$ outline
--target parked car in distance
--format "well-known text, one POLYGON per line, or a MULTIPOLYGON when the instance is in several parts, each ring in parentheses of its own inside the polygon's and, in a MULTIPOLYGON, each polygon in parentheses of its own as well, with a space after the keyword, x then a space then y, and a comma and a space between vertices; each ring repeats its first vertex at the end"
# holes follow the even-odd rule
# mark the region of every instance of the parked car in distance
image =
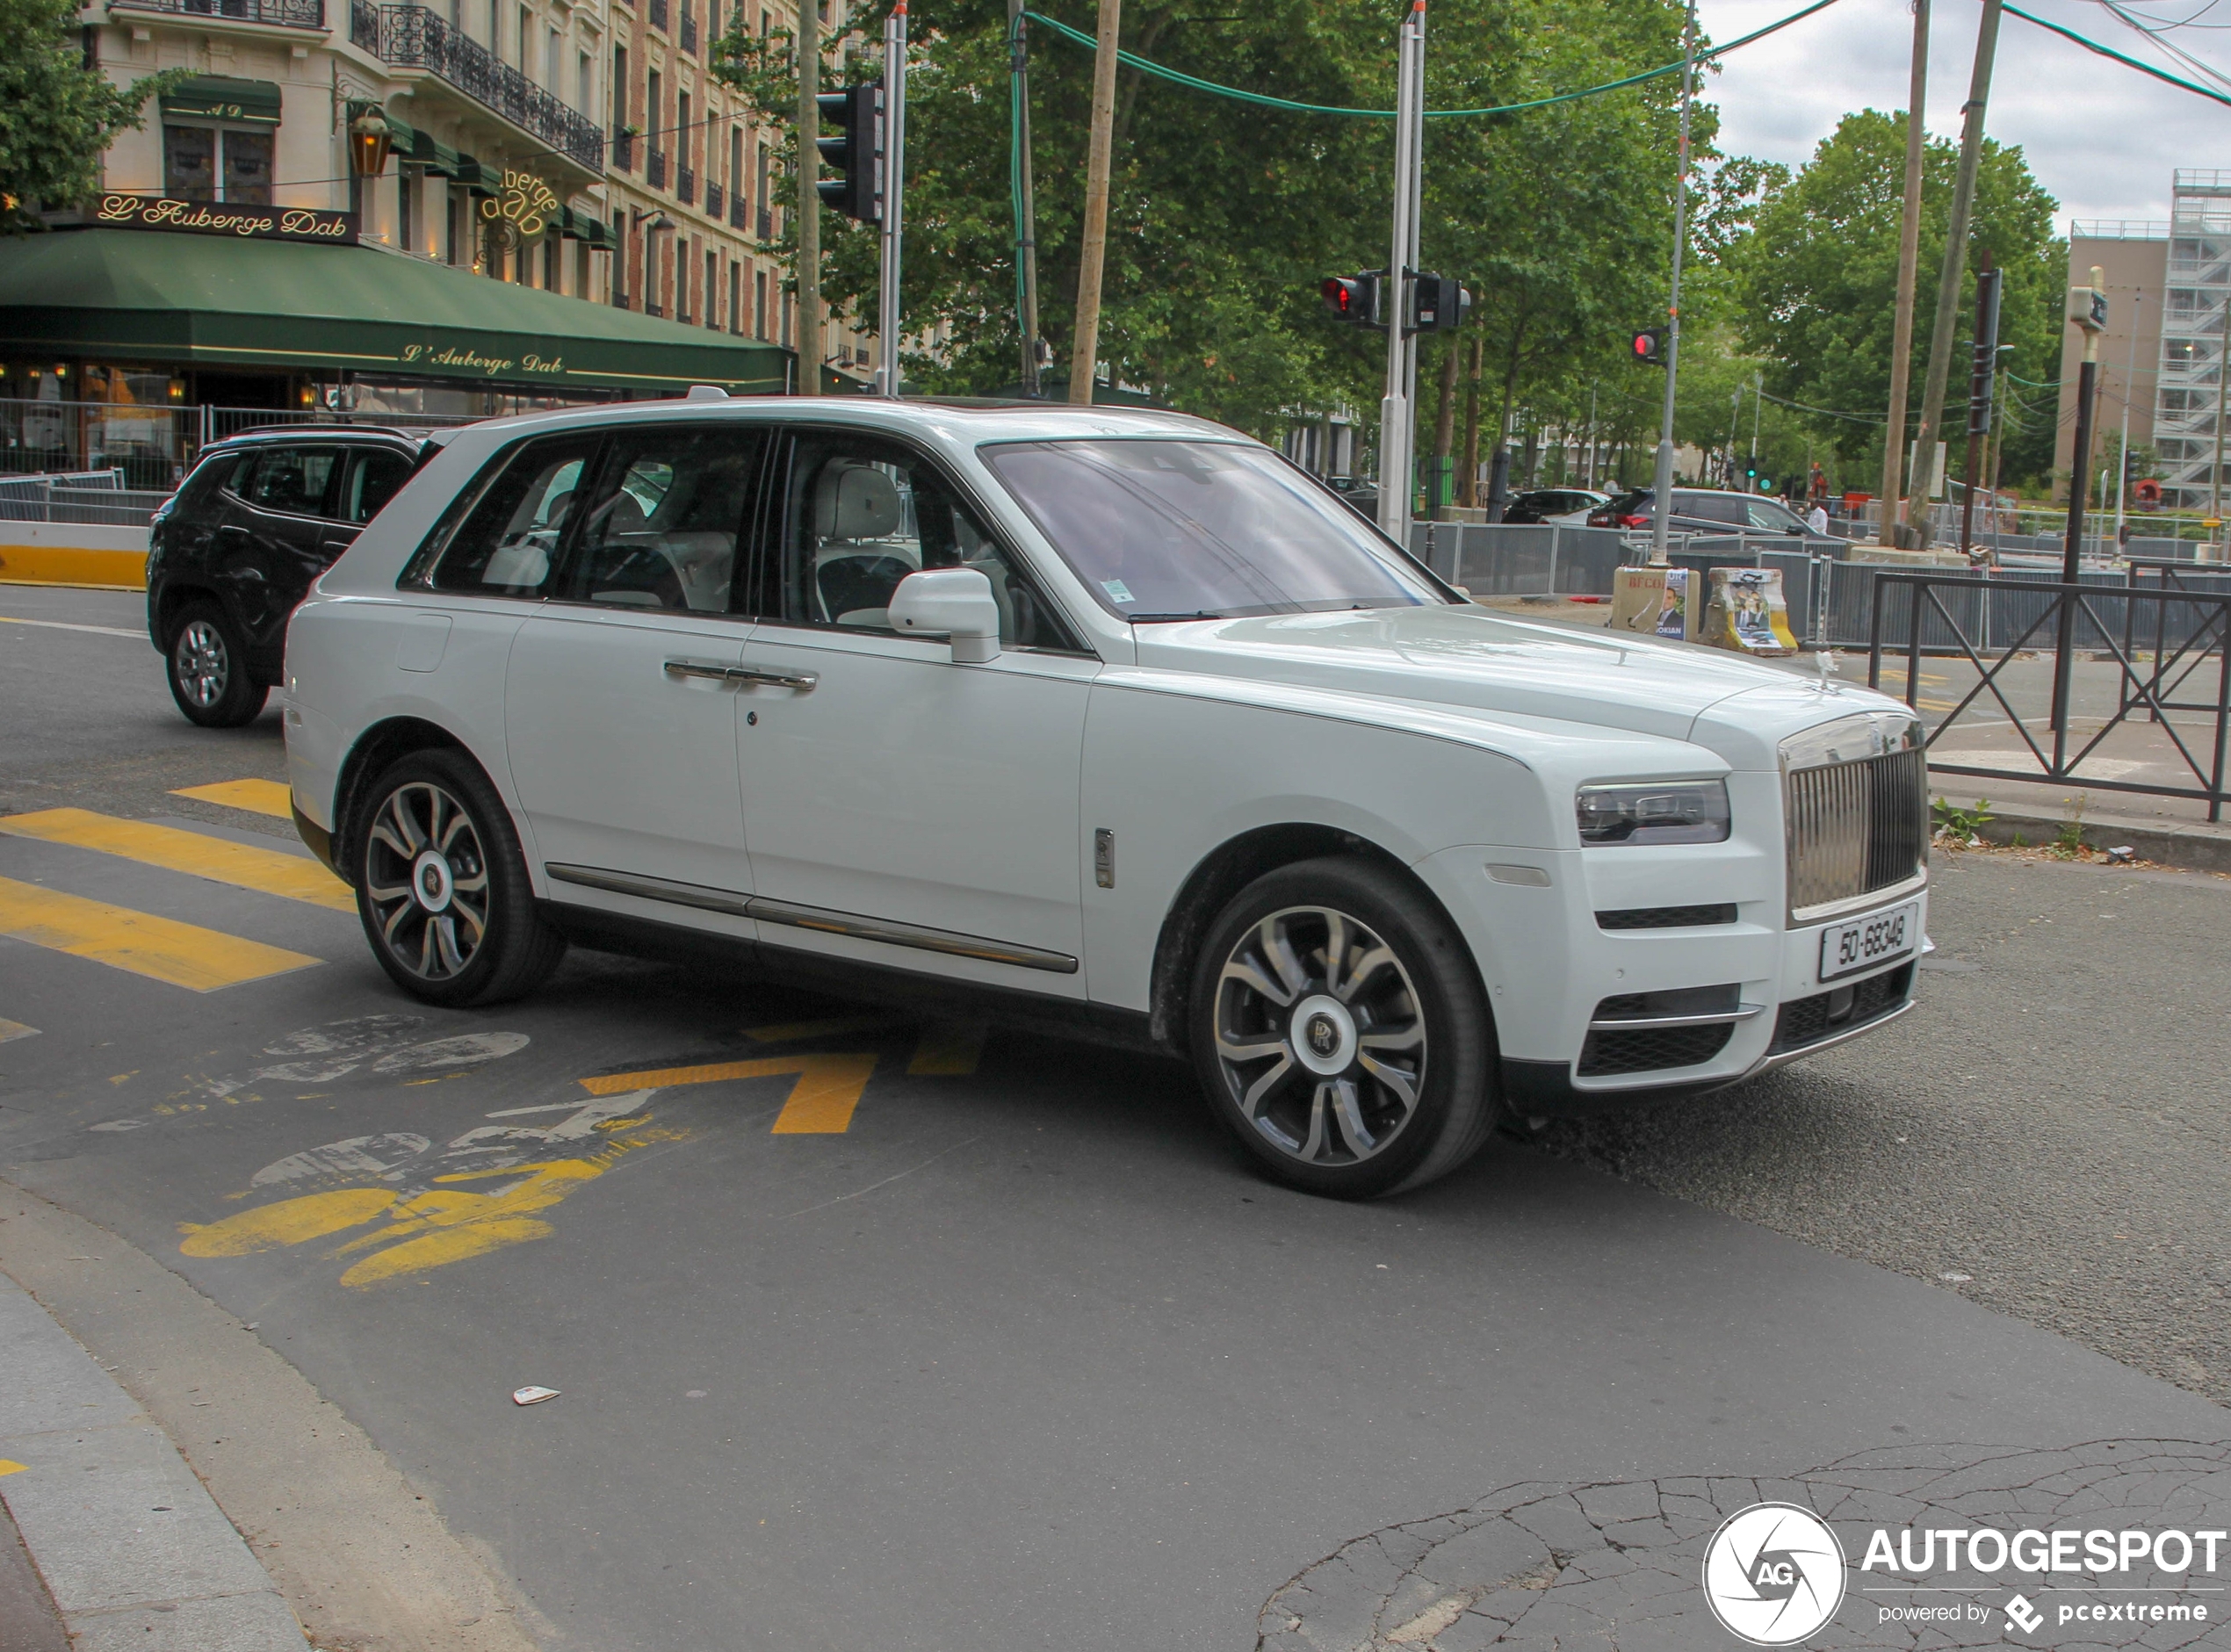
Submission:
POLYGON ((1267 1175, 1331 1196, 1368 1197, 1426 1183, 1463 1163, 1501 1118, 1535 1119, 1717 1088, 1881 1026, 1910 1006, 1926 912, 1928 809, 1921 725, 1900 701, 1717 651, 1573 630, 1476 607, 1267 446, 1204 420, 1145 409, 841 399, 728 399, 708 388, 682 400, 493 420, 459 430, 314 587, 286 632, 285 726, 293 813, 303 841, 354 889, 368 947, 396 984, 428 1003, 467 1007, 532 992, 572 943, 676 959, 721 954, 777 978, 1091 1035, 1189 1058, 1211 1111, 1267 1175))
POLYGON ((1591 513, 1609 501, 1609 495, 1598 490, 1581 488, 1553 488, 1532 490, 1519 494, 1507 501, 1502 518, 1503 523, 1517 524, 1556 523, 1572 525, 1584 525, 1591 513))
MULTIPOLYGON (((1675 534, 1757 535, 1784 534, 1802 539, 1842 544, 1830 536, 1811 535, 1802 518, 1775 498, 1723 490, 1675 488, 1670 529, 1675 534)), ((1586 518, 1588 525, 1646 531, 1653 526, 1656 494, 1652 487, 1628 490, 1592 510, 1586 518)))
POLYGON ((314 580, 341 554, 442 438, 405 429, 353 426, 295 426, 241 434, 206 447, 191 473, 151 518, 147 572, 148 620, 151 640, 166 659, 170 692, 186 718, 204 727, 237 727, 258 716, 280 674, 287 620, 314 580))

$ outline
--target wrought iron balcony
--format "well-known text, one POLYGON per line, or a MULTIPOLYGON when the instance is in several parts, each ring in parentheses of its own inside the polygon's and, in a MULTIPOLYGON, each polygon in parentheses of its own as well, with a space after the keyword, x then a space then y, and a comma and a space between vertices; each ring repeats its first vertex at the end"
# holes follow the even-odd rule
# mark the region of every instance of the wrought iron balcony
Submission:
POLYGON ((654 148, 646 149, 646 179, 648 184, 655 188, 664 188, 667 181, 667 156, 664 151, 654 148))
POLYGON ((650 0, 648 10, 648 19, 651 25, 663 31, 668 29, 668 0, 650 0))
POLYGON ((685 165, 678 165, 676 169, 675 195, 678 201, 685 205, 692 204, 695 198, 697 177, 693 170, 685 165))
POLYGON ((430 7, 415 4, 372 5, 368 0, 354 0, 351 13, 351 40, 390 66, 425 69, 593 172, 604 170, 604 141, 596 124, 540 88, 459 31, 430 7))
POLYGON ((186 17, 238 21, 278 26, 322 31, 326 28, 324 0, 112 0, 112 11, 147 11, 186 17))
POLYGON ((686 1, 682 10, 680 41, 682 50, 686 54, 696 54, 698 49, 698 33, 697 19, 694 11, 686 1))
POLYGON ((657 302, 646 300, 644 308, 644 313, 653 317, 663 317, 665 314, 664 307, 657 302))
POLYGON ((632 170, 634 166, 634 135, 621 130, 615 130, 610 136, 611 167, 618 170, 632 170))
POLYGON ((740 193, 730 200, 728 213, 728 221, 733 227, 740 230, 748 230, 751 224, 751 216, 747 199, 740 193))
POLYGON ((705 187, 704 209, 707 216, 717 220, 723 217, 725 207, 725 193, 721 185, 716 182, 708 179, 705 187))
POLYGON ((756 229, 756 238, 762 242, 771 242, 775 236, 773 212, 762 205, 757 214, 756 229))

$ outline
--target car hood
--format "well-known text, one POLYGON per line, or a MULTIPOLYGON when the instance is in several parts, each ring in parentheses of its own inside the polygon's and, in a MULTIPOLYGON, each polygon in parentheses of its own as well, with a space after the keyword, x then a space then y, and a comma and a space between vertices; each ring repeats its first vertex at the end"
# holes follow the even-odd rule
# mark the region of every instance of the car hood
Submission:
POLYGON ((1144 624, 1136 628, 1140 666, 1274 681, 1504 714, 1514 713, 1687 741, 1707 747, 1739 768, 1772 768, 1778 742, 1798 728, 1897 703, 1860 689, 1819 683, 1732 653, 1623 632, 1595 634, 1474 607, 1436 605, 1144 624))

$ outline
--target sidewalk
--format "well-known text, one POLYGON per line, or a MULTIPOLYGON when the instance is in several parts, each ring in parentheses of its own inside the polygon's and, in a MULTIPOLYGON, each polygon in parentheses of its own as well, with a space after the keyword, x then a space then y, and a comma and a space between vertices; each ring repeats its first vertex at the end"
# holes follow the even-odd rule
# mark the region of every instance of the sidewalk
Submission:
POLYGON ((56 1611, 74 1652, 307 1652, 307 1641, 271 1581, 170 1440, 90 1354, 14 1281, 0 1276, 0 1503, 14 1526, 0 1521, 0 1628, 10 1652, 59 1652, 46 1609, 56 1611), (26 1552, 35 1573, 16 1564, 26 1552))

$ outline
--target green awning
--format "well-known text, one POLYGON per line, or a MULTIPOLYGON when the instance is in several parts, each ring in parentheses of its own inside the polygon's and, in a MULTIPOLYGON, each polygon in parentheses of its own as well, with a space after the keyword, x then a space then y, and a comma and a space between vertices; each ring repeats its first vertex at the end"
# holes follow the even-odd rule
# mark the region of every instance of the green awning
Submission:
POLYGON ((160 97, 160 109, 164 115, 244 123, 276 125, 281 121, 282 96, 280 85, 271 82, 213 76, 200 76, 189 78, 160 97))
POLYGON ((455 178, 462 163, 462 158, 458 151, 435 139, 424 128, 414 128, 411 148, 403 157, 407 162, 424 168, 428 172, 447 178, 455 178))
POLYGON ((559 232, 566 237, 581 241, 591 250, 616 250, 618 240, 610 227, 593 215, 568 207, 562 207, 558 220, 559 232))
POLYGON ((0 239, 0 355, 75 356, 99 360, 426 377, 571 391, 619 389, 672 394, 696 382, 744 393, 782 392, 790 350, 606 305, 495 280, 376 248, 90 227, 0 239))
POLYGON ((502 185, 502 169, 481 162, 473 157, 460 152, 457 155, 455 170, 447 174, 454 182, 474 192, 494 195, 501 192, 502 185))

